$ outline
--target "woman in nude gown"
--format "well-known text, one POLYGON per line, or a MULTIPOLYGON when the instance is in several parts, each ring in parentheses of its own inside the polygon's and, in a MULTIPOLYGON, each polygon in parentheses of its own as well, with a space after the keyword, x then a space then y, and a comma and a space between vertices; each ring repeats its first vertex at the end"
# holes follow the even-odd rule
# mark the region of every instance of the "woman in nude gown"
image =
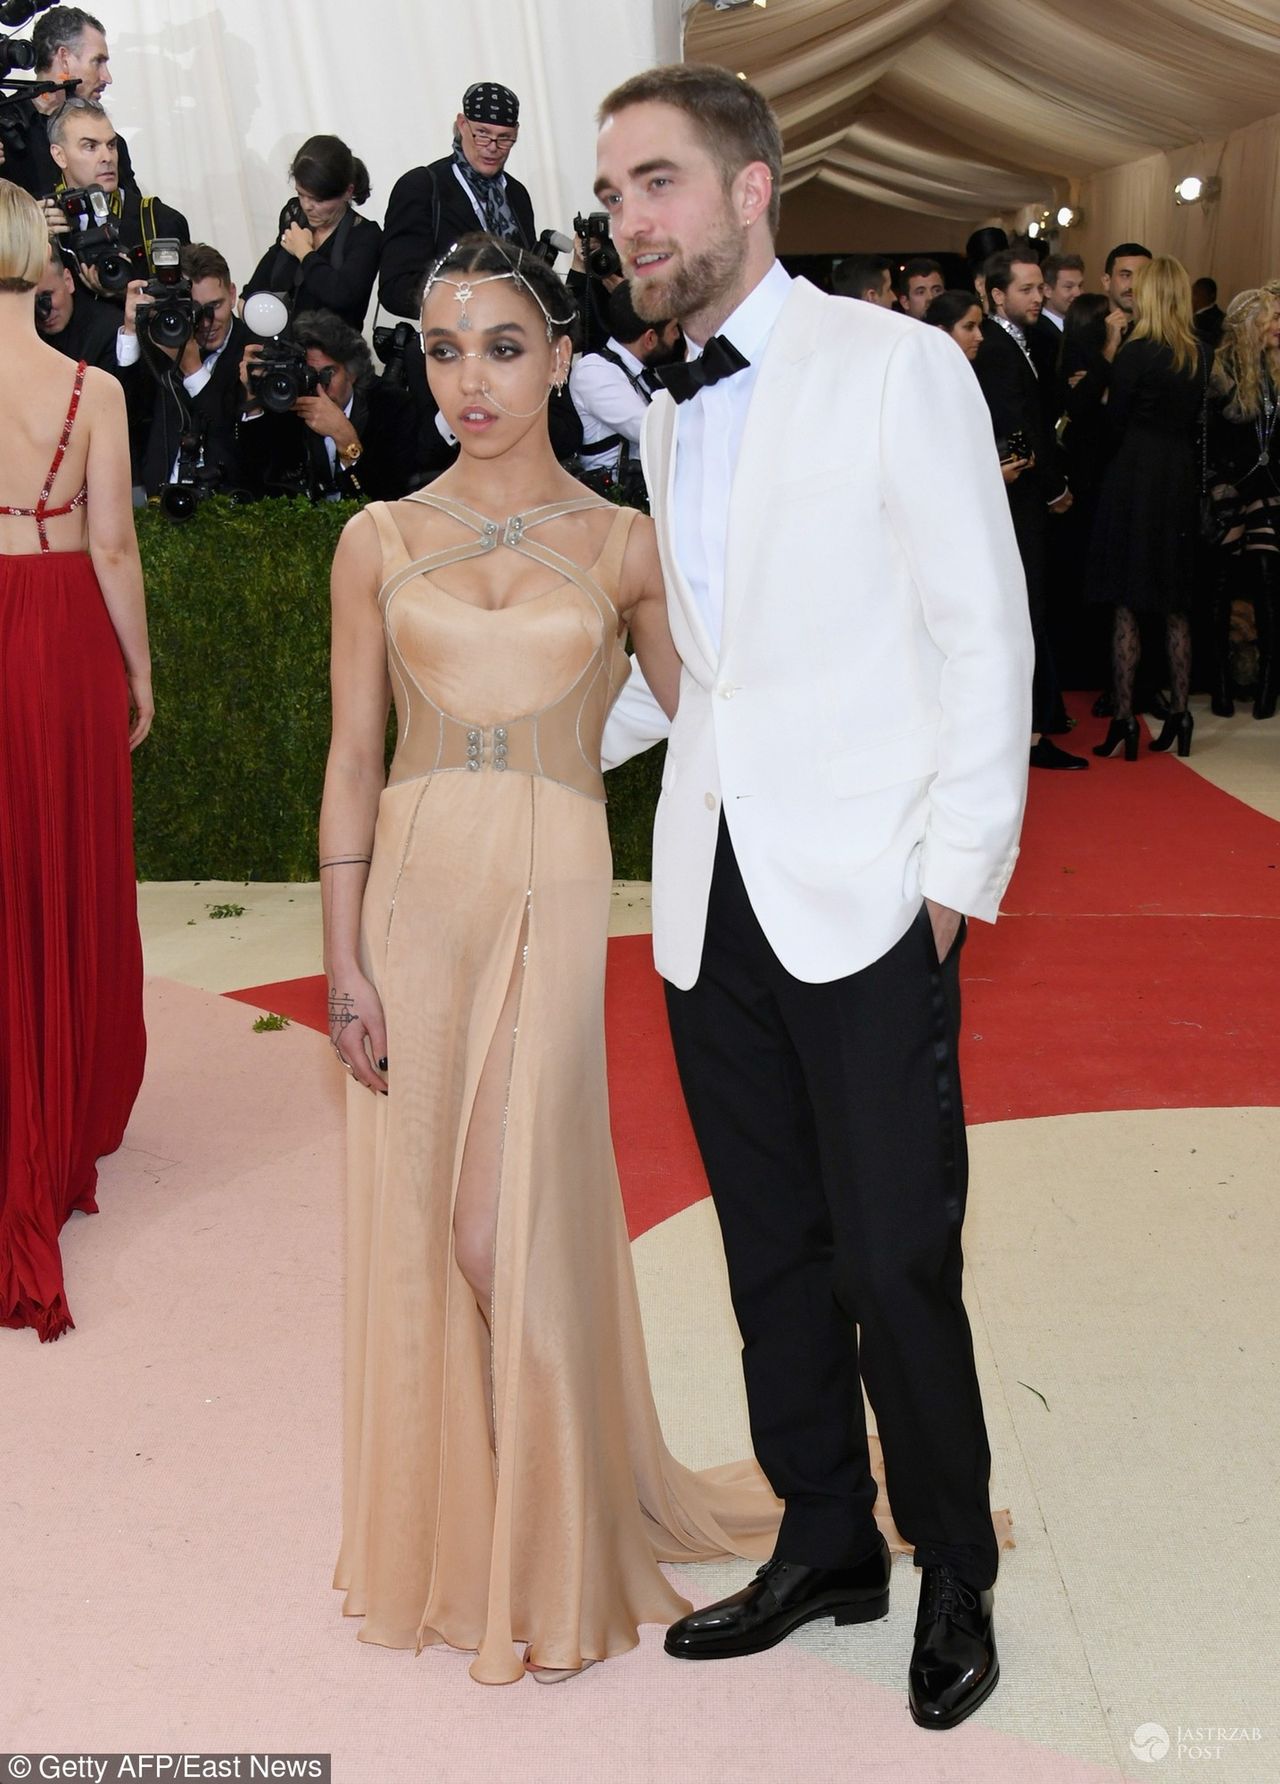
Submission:
POLYGON ((430 384, 462 455, 428 490, 392 505, 373 504, 347 524, 333 564, 333 733, 319 830, 332 1039, 350 1074, 344 1529, 334 1581, 364 1640, 418 1651, 437 1643, 476 1653, 471 1676, 484 1683, 561 1679, 637 1645, 639 1623, 668 1623, 688 1609, 657 1563, 770 1552, 780 1510, 754 1460, 695 1475, 668 1456, 655 1413, 609 1129, 602 992, 612 871, 598 752, 605 714, 629 670, 621 638, 629 630, 651 688, 673 709, 679 684, 651 522, 596 498, 561 470, 548 443, 546 402, 569 372, 571 300, 544 265, 477 236, 452 251, 429 281, 422 320, 430 384), (388 776, 383 743, 394 698, 398 743, 388 776))

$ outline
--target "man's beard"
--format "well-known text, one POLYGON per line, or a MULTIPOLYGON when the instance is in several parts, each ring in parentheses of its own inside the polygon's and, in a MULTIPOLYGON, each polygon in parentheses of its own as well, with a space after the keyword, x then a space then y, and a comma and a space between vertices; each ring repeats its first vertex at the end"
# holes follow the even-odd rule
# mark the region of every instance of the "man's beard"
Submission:
POLYGON ((630 282, 631 301, 642 321, 657 322, 672 318, 682 320, 716 308, 733 290, 746 260, 747 244, 745 233, 734 226, 726 217, 707 245, 696 253, 681 254, 671 272, 630 282))
POLYGON ((683 360, 686 356, 686 347, 682 336, 678 336, 674 344, 669 345, 660 343, 646 354, 641 356, 641 360, 647 369, 656 369, 683 360))

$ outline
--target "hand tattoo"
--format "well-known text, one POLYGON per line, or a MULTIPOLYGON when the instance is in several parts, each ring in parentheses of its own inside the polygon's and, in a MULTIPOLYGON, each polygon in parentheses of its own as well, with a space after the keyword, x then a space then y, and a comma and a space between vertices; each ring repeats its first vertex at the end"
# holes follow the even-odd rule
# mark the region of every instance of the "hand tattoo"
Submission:
POLYGON ((330 989, 328 996, 328 1020, 331 1043, 337 1051, 342 1032, 351 1024, 359 1020, 352 996, 330 989))

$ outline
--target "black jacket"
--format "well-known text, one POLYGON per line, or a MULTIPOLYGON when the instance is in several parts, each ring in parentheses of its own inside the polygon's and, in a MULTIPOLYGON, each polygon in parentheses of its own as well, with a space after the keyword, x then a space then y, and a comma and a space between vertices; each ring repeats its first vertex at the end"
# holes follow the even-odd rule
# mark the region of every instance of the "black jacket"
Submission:
POLYGON ((125 379, 116 357, 116 342, 121 312, 114 306, 105 303, 79 289, 74 295, 72 316, 61 333, 49 334, 40 329, 41 338, 73 361, 80 361, 110 372, 124 383, 125 379))
POLYGON ((1221 342, 1226 314, 1221 307, 1215 303, 1193 314, 1193 324, 1196 334, 1212 354, 1221 342))
POLYGON ((207 384, 194 398, 188 395, 179 372, 154 349, 143 348, 144 360, 128 370, 126 388, 139 419, 136 432, 141 444, 134 473, 151 497, 170 480, 183 433, 188 430, 202 433, 206 466, 216 466, 221 475, 218 487, 228 490, 243 487, 236 432, 241 409, 240 361, 252 338, 242 321, 234 318, 227 342, 219 355, 207 384))
POLYGON ((982 342, 973 365, 991 414, 996 440, 1003 458, 1010 435, 1019 432, 1027 437, 1037 462, 1009 486, 1010 506, 1015 512, 1036 502, 1044 509, 1067 489, 1064 461, 1046 417, 1053 403, 1047 401, 1042 381, 1015 340, 994 319, 986 318, 982 325, 982 342))
POLYGON ((303 494, 313 501, 364 496, 376 500, 397 500, 414 489, 418 457, 417 424, 413 403, 406 393, 375 380, 356 390, 350 419, 364 449, 357 466, 347 470, 338 459, 330 469, 326 441, 293 414, 266 414, 239 422, 238 443, 246 486, 255 495, 303 494))
POLYGON ((294 314, 320 308, 336 314, 358 331, 362 331, 381 260, 383 237, 381 227, 349 210, 332 234, 300 262, 277 242, 265 252, 243 292, 245 299, 263 290, 278 293, 289 302, 294 314))
MULTIPOLYGON (((5 159, 0 171, 1 176, 20 186, 37 199, 52 194, 64 175, 51 156, 45 117, 29 102, 10 114, 3 140, 5 159)), ((117 136, 119 188, 137 191, 138 187, 125 138, 117 136)))
MULTIPOLYGON (((418 319, 422 288, 429 267, 458 239, 483 228, 471 201, 455 173, 451 156, 429 165, 412 169, 395 182, 385 216, 378 302, 394 314, 418 319)), ((537 238, 531 197, 521 183, 506 175, 506 197, 518 226, 517 243, 532 248, 537 238)))

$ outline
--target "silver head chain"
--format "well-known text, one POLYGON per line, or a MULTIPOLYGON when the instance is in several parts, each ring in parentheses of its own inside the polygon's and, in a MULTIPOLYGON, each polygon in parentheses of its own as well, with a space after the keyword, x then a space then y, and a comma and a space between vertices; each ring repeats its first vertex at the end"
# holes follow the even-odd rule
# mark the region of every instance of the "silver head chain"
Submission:
POLYGON ((454 287, 456 301, 459 305, 458 331, 467 333, 473 326, 467 309, 475 289, 483 284, 500 280, 509 280, 530 297, 544 316, 548 342, 554 341, 554 327, 568 328, 574 317, 553 318, 537 291, 520 269, 521 250, 517 249, 517 257, 514 261, 499 244, 494 243, 509 261, 509 270, 459 278, 443 276, 440 269, 457 248, 456 242, 436 264, 426 282, 423 294, 423 303, 437 284, 454 287))

